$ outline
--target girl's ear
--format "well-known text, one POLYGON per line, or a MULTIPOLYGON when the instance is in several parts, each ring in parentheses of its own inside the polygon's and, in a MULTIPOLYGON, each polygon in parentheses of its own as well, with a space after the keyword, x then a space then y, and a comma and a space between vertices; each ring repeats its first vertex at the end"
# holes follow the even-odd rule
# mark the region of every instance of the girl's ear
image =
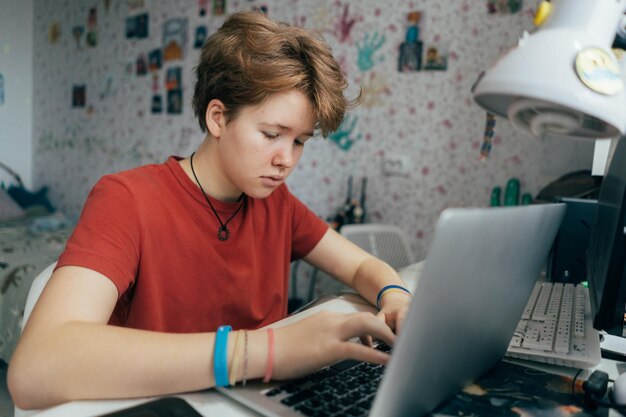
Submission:
POLYGON ((212 137, 219 138, 221 134, 221 130, 225 126, 226 122, 226 107, 221 101, 217 99, 212 99, 209 103, 206 110, 205 116, 205 120, 207 128, 212 137))

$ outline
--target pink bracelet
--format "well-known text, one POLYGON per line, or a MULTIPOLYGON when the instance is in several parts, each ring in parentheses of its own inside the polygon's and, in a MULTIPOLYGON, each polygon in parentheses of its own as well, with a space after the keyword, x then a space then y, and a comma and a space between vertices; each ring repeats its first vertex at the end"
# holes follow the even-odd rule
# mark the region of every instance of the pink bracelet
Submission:
POLYGON ((263 380, 266 383, 270 382, 273 370, 274 356, 274 334, 272 328, 267 329, 268 339, 268 352, 266 366, 265 374, 263 380))

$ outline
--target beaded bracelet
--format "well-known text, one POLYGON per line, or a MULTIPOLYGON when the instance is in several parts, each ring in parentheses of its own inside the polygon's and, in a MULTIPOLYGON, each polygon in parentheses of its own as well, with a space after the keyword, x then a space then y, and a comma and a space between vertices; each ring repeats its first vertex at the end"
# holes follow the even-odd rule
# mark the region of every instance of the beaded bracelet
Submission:
POLYGON ((380 310, 381 308, 380 303, 384 295, 389 292, 393 292, 397 291, 406 293, 410 295, 411 294, 409 290, 402 286, 398 285, 387 285, 380 290, 377 296, 376 303, 377 309, 380 310))
POLYGON ((224 387, 229 385, 228 369, 227 364, 227 354, 228 334, 232 329, 232 327, 228 325, 220 326, 217 331, 215 340, 214 357, 214 374, 216 387, 224 387))
POLYGON ((243 364, 242 386, 245 387, 247 382, 247 378, 248 358, 248 334, 247 330, 244 330, 244 343, 243 364))
POLYGON ((233 351, 231 364, 229 372, 229 382, 230 386, 235 386, 237 378, 239 367, 240 357, 239 353, 240 337, 241 331, 237 331, 236 333, 233 351))

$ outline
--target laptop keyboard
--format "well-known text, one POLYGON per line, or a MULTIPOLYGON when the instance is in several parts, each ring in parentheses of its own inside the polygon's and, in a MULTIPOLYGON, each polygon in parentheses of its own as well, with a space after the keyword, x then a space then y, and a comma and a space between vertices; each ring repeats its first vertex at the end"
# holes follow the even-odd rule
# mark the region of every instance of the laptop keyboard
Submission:
MULTIPOLYGON (((267 391, 265 395, 297 411, 302 415, 311 417, 324 416, 367 416, 371 407, 385 368, 384 366, 353 360, 346 360, 322 369, 314 373, 298 379, 293 380, 267 391)), ((375 348, 387 352, 391 352, 389 346, 381 344, 375 348)))
POLYGON ((509 345, 507 356, 552 364, 582 368, 588 368, 597 364, 600 360, 600 348, 598 332, 593 328, 588 289, 584 287, 568 283, 537 282, 509 345))

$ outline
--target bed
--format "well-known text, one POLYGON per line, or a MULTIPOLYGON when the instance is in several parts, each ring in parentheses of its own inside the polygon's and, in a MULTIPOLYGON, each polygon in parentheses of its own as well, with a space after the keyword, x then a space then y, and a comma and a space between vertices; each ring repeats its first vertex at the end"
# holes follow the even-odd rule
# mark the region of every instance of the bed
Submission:
POLYGON ((63 217, 60 213, 50 214, 47 210, 35 207, 24 210, 11 199, 4 190, 0 189, 0 358, 8 363, 12 355, 21 330, 21 324, 24 306, 30 286, 35 277, 48 265, 56 260, 63 249, 72 229, 71 225, 63 217))

